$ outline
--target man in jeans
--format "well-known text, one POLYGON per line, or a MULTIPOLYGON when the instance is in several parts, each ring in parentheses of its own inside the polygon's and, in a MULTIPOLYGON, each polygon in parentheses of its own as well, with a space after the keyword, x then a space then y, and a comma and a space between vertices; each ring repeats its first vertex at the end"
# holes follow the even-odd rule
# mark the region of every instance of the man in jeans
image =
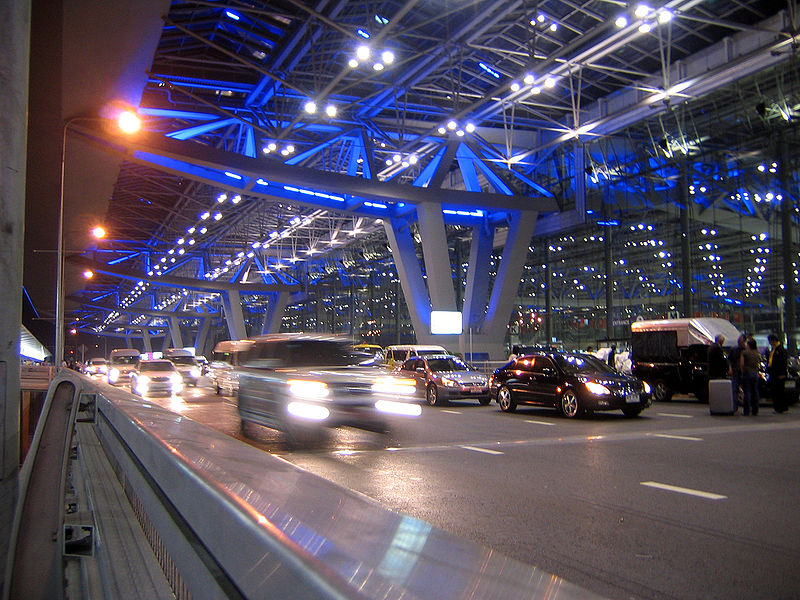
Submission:
POLYGON ((774 411, 779 414, 787 412, 788 410, 784 393, 785 386, 788 370, 788 357, 785 348, 783 347, 779 338, 776 334, 772 333, 767 337, 771 348, 768 354, 767 367, 767 371, 770 395, 772 399, 774 411))

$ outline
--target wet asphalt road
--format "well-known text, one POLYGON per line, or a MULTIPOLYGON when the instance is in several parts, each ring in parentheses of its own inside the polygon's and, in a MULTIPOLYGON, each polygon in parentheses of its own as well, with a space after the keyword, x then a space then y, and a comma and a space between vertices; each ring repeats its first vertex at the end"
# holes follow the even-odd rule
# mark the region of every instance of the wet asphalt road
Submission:
POLYGON ((514 414, 503 414, 494 403, 484 408, 473 402, 455 402, 446 407, 425 407, 420 418, 394 418, 389 435, 346 428, 331 431, 329 438, 311 448, 291 448, 279 432, 249 424, 242 433, 234 398, 216 396, 209 388, 189 388, 182 397, 153 401, 283 458, 304 469, 373 498, 391 510, 408 514, 526 563, 538 566, 609 598, 708 599, 800 599, 800 405, 780 416, 764 405, 758 417, 711 417, 706 406, 687 399, 655 405, 633 420, 617 412, 596 414, 580 420, 569 420, 548 409, 521 408, 514 414))

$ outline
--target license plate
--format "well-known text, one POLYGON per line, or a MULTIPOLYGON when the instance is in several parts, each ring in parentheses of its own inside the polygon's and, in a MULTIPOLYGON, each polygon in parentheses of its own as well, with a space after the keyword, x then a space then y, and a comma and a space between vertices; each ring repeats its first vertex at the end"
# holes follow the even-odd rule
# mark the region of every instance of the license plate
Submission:
POLYGON ((785 388, 790 389, 795 389, 796 387, 796 380, 793 380, 787 379, 785 383, 785 388))
POLYGON ((625 399, 627 404, 628 403, 635 403, 639 402, 639 397, 637 393, 631 393, 627 394, 625 399))
POLYGON ((469 388, 469 390, 470 393, 476 393, 474 394, 480 393, 482 392, 482 388, 478 387, 473 387, 469 388))

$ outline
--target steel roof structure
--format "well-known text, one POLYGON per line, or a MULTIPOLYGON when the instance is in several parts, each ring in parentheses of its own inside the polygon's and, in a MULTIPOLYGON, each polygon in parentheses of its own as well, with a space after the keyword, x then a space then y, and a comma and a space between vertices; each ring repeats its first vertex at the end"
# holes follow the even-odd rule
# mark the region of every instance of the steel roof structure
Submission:
POLYGON ((169 3, 138 108, 146 133, 130 138, 77 122, 69 133, 122 159, 104 221, 110 236, 76 259, 98 274, 69 297, 67 322, 80 330, 109 336, 160 335, 169 326, 169 314, 223 317, 219 290, 229 284, 242 289, 247 323, 256 330, 270 289, 292 291, 284 327, 335 329, 350 320, 349 333, 378 341, 393 327, 392 340, 403 338, 398 295, 386 296, 396 278, 384 228, 387 219, 407 218, 422 248, 413 214, 421 203, 442 203, 457 289, 471 228, 485 220, 500 224, 509 210, 538 210, 538 219, 520 289, 519 322, 545 310, 561 310, 579 323, 597 317, 609 302, 616 307, 614 333, 625 319, 672 310, 722 314, 753 307, 770 313, 764 322, 745 324, 778 328, 776 300, 786 292, 795 303, 800 95, 797 3, 767 0, 676 0, 648 5, 606 0, 569 0, 247 1, 186 0, 169 3))

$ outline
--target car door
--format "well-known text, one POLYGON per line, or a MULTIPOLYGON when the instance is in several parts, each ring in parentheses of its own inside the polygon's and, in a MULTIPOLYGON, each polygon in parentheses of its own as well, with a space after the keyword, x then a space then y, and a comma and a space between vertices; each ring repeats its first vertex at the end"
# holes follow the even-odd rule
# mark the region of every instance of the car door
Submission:
POLYGON ((556 406, 558 402, 558 389, 561 382, 557 368, 555 364, 551 358, 547 356, 536 356, 532 369, 532 374, 529 383, 530 394, 533 402, 544 405, 551 406, 556 406))
POLYGON ((425 390, 424 384, 425 376, 424 372, 421 373, 417 371, 417 368, 424 368, 424 365, 419 358, 413 357, 403 362, 403 363, 400 367, 400 374, 404 377, 415 379, 415 387, 417 395, 423 395, 425 390))
POLYGON ((521 403, 528 403, 533 401, 531 395, 530 382, 534 361, 532 356, 517 358, 513 364, 506 368, 507 376, 504 383, 510 390, 515 401, 521 403))

